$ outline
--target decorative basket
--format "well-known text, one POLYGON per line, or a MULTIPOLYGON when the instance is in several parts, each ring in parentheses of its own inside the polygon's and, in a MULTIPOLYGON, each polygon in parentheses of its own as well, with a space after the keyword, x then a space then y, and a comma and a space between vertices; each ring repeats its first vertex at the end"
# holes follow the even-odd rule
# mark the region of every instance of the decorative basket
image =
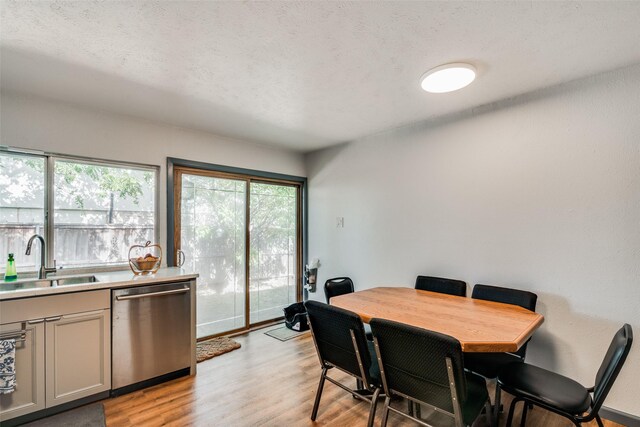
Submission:
POLYGON ((163 252, 159 244, 152 244, 149 240, 143 245, 134 245, 129 248, 129 266, 135 275, 152 274, 156 273, 161 265, 163 252))

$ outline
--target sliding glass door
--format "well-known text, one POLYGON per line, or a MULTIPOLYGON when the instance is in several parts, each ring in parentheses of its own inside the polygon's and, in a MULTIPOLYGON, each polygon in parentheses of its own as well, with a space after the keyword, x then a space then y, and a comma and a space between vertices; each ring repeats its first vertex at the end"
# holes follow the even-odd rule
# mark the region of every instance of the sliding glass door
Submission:
POLYGON ((174 246, 184 253, 185 267, 199 274, 197 290, 197 337, 202 338, 247 329, 252 325, 272 320, 282 316, 282 308, 299 300, 301 291, 300 201, 300 186, 296 183, 269 181, 250 176, 221 173, 188 168, 174 168, 174 246))
POLYGON ((251 182, 250 187, 250 315, 250 322, 254 324, 282 316, 282 308, 297 301, 298 292, 297 285, 298 272, 297 259, 298 249, 297 226, 297 187, 283 185, 251 182))
POLYGON ((246 188, 248 184, 244 181, 184 173, 181 177, 180 218, 180 248, 185 254, 186 267, 200 274, 197 290, 197 336, 213 335, 245 327, 245 296, 246 292, 245 263, 246 188))

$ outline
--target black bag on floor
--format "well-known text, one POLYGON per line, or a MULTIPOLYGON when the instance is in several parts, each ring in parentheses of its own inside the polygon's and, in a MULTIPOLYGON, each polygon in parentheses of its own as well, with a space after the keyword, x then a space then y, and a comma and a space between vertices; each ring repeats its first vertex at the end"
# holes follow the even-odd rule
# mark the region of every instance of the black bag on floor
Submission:
POLYGON ((295 303, 283 309, 284 313, 286 327, 292 330, 299 332, 309 330, 309 326, 307 320, 307 315, 306 310, 303 303, 299 302, 300 303, 295 303))

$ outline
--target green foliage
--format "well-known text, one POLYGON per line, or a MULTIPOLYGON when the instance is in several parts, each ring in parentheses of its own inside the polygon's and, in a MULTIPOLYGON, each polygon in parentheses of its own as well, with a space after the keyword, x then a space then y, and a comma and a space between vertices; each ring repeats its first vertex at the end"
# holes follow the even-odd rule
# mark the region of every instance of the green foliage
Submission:
MULTIPOLYGON (((73 199, 76 204, 80 209, 84 208, 84 199, 87 195, 87 191, 83 187, 82 179, 86 177, 90 179, 96 186, 96 194, 99 198, 103 199, 113 194, 122 199, 131 198, 137 206, 139 203, 139 199, 143 194, 143 188, 137 177, 132 176, 131 170, 90 164, 75 163, 63 161, 57 161, 55 171, 57 176, 65 182, 67 191, 67 196, 73 199)), ((152 173, 148 172, 144 172, 143 179, 147 182, 151 182, 152 173)))
POLYGON ((36 159, 30 159, 28 158, 23 160, 25 165, 29 167, 31 169, 40 173, 44 171, 44 162, 39 157, 36 161, 36 159))
POLYGON ((4 206, 20 206, 38 208, 42 206, 41 200, 44 196, 44 162, 42 158, 36 158, 0 152, 0 199, 4 206))
POLYGON ((246 184, 242 181, 183 175, 181 217, 182 233, 181 243, 183 250, 196 259, 202 259, 207 265, 200 265, 203 284, 224 282, 233 284, 237 275, 243 275, 244 263, 248 261, 251 267, 251 288, 268 282, 272 285, 283 277, 295 273, 297 217, 297 187, 253 182, 249 185, 250 221, 249 261, 245 259, 245 234, 246 184))
MULTIPOLYGON (((153 187, 154 176, 152 172, 133 169, 107 166, 63 160, 55 161, 56 197, 74 203, 79 209, 84 209, 86 201, 91 200, 104 207, 112 194, 120 200, 129 199, 138 205, 146 187, 153 187)), ((40 158, 1 153, 0 158, 0 196, 3 201, 19 206, 24 206, 32 201, 43 198, 45 162, 40 158)))

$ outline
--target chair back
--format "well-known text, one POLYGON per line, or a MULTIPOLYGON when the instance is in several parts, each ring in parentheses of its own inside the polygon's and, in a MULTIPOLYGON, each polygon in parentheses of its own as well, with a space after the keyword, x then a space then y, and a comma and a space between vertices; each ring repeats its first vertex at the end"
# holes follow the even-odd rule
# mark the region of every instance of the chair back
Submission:
POLYGON ((476 284, 473 289, 472 294, 472 298, 515 305, 517 305, 531 311, 535 311, 537 299, 537 294, 527 291, 503 287, 493 286, 488 285, 476 284))
POLYGON ((424 276, 418 275, 415 284, 415 289, 441 293, 458 296, 466 297, 467 286, 466 282, 452 279, 428 276, 424 276))
POLYGON ((307 301, 305 303, 314 341, 322 364, 326 367, 327 363, 337 367, 361 379, 362 373, 356 352, 356 347, 360 355, 360 363, 362 363, 367 384, 372 384, 370 373, 371 359, 367 344, 363 322, 357 314, 334 306, 315 301, 307 301), (356 345, 354 347, 351 330, 355 338, 356 345))
MULTIPOLYGON (((476 284, 473 289, 472 294, 472 298, 520 306, 531 311, 535 311, 537 300, 537 294, 527 291, 503 287, 493 286, 488 285, 476 284)), ((517 351, 513 353, 524 359, 526 354, 527 342, 517 351)))
POLYGON ((457 410, 453 401, 446 358, 451 359, 455 388, 460 404, 466 400, 466 383, 460 342, 453 337, 435 332, 392 321, 380 319, 372 319, 370 323, 373 334, 385 392, 389 395, 404 395, 439 408, 454 415, 457 410))
POLYGON ((620 371, 630 351, 633 339, 632 327, 628 324, 624 324, 622 328, 615 334, 602 363, 597 373, 594 390, 594 395, 593 412, 597 413, 604 402, 620 371))
POLYGON ((326 280, 324 287, 327 304, 329 304, 332 297, 355 292, 354 291, 354 285, 352 281, 349 277, 338 277, 326 280))

